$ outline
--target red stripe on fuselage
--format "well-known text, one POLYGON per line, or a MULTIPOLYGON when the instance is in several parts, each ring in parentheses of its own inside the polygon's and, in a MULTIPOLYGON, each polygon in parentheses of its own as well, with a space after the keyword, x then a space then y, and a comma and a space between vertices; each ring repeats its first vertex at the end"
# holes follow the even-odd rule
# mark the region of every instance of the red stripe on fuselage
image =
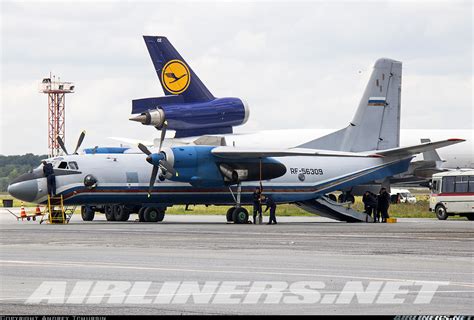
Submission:
POLYGON ((467 192, 463 193, 447 193, 433 194, 430 196, 474 196, 474 192, 467 192))

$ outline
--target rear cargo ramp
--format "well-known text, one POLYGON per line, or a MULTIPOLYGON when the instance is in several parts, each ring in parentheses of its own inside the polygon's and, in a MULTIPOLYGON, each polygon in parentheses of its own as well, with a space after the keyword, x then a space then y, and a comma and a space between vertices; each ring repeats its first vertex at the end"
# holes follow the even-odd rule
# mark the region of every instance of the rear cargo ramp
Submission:
POLYGON ((321 216, 340 221, 353 222, 373 222, 373 218, 367 214, 362 212, 359 212, 350 208, 350 203, 339 203, 331 200, 325 196, 324 197, 316 199, 306 201, 302 202, 297 202, 296 205, 307 211, 321 216))

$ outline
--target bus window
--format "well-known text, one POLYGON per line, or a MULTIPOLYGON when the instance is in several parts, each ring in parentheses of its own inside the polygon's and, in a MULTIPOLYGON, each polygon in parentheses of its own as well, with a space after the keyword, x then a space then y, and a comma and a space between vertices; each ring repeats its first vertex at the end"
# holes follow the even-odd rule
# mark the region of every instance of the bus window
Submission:
POLYGON ((457 176, 456 179, 455 192, 458 193, 466 193, 468 190, 468 176, 457 176))
POLYGON ((443 177, 442 190, 443 193, 451 193, 455 192, 455 177, 453 176, 446 176, 448 177, 443 177))
POLYGON ((468 189, 469 192, 474 192, 474 176, 469 176, 468 189))

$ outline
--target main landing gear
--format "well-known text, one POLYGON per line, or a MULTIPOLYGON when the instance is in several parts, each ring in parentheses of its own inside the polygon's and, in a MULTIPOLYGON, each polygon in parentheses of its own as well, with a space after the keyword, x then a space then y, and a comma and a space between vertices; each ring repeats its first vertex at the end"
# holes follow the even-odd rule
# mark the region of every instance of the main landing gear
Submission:
POLYGON ((132 205, 106 204, 108 205, 94 206, 86 205, 81 207, 81 214, 83 221, 93 221, 95 214, 95 212, 99 211, 104 213, 107 221, 128 221, 131 213, 138 213, 140 223, 141 222, 162 222, 165 216, 166 207, 144 207, 140 204, 141 205, 132 205))
POLYGON ((229 188, 230 192, 236 204, 234 207, 229 208, 226 214, 227 223, 228 222, 233 222, 237 224, 247 224, 249 216, 248 212, 245 208, 241 207, 241 183, 239 182, 237 186, 237 191, 235 196, 230 185, 229 188))

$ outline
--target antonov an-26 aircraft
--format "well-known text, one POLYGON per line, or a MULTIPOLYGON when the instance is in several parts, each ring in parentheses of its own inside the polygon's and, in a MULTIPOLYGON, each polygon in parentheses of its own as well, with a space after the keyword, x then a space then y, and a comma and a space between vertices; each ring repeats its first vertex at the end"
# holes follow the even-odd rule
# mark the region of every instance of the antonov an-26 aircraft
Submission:
MULTIPOLYGON (((232 207, 227 217, 237 223, 245 223, 248 219, 248 212, 239 205, 251 203, 253 190, 262 182, 265 194, 272 196, 277 203, 302 203, 308 206, 316 199, 332 191, 380 179, 404 172, 408 169, 413 154, 457 143, 463 140, 449 139, 444 141, 429 143, 411 147, 388 149, 376 153, 366 152, 351 152, 329 151, 303 148, 283 149, 254 149, 220 146, 182 146, 150 151, 144 146, 140 145, 145 154, 117 154, 71 155, 50 159, 55 167, 58 195, 63 195, 65 205, 116 204, 129 205, 142 204, 139 213, 144 222, 162 221, 166 207, 177 204, 199 204, 228 205, 232 207)), ((21 176, 9 185, 8 191, 12 196, 25 201, 37 203, 47 203, 47 185, 40 166, 31 172, 21 176)))
MULTIPOLYGON (((325 194, 388 178, 408 170, 414 155, 465 141, 461 139, 450 139, 399 148, 399 125, 401 81, 401 63, 390 59, 378 59, 354 119, 348 127, 292 148, 280 148, 228 146, 219 139, 232 133, 232 127, 246 122, 249 114, 248 105, 239 98, 215 98, 165 37, 145 36, 145 42, 166 96, 133 100, 132 120, 161 129, 161 136, 157 147, 149 148, 142 144, 135 148, 99 148, 85 149, 85 154, 76 154, 85 135, 80 138, 74 154, 50 159, 55 167, 57 194, 63 197, 65 205, 104 205, 108 220, 125 221, 131 212, 138 212, 140 221, 154 222, 163 220, 166 207, 178 204, 228 205, 227 220, 242 224, 248 220, 248 213, 241 205, 251 203, 254 189, 263 184, 263 191, 278 203, 294 203, 311 212, 326 212, 330 218, 347 221, 365 221, 351 213, 339 212, 330 202, 321 203, 325 194), (174 142, 181 145, 163 146, 166 129, 176 130, 174 142)), ((31 172, 23 175, 11 182, 7 190, 12 196, 28 202, 43 203, 47 202, 47 185, 40 166, 31 172)), ((93 212, 83 212, 83 220, 93 220, 93 212)), ((59 141, 67 155, 63 142, 59 141)))

